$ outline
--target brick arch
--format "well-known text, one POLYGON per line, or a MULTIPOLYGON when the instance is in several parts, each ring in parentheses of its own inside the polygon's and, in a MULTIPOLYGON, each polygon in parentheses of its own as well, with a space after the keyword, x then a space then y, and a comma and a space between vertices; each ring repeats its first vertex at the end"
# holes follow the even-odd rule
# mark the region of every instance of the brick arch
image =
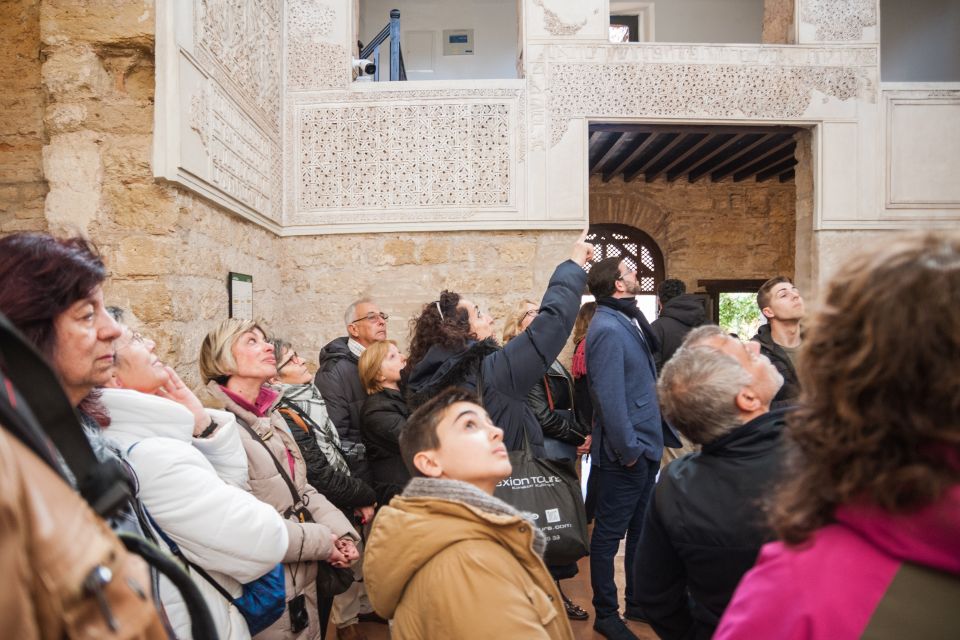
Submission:
POLYGON ((622 224, 603 223, 590 225, 587 238, 594 246, 594 256, 585 267, 588 271, 593 264, 607 258, 614 257, 622 258, 633 268, 637 269, 637 278, 641 285, 641 294, 655 294, 658 286, 663 280, 665 271, 663 255, 657 243, 645 232, 634 227, 622 224))
POLYGON ((629 226, 641 231, 647 235, 661 248, 666 249, 670 246, 668 234, 668 211, 654 200, 633 193, 627 198, 612 194, 591 194, 589 220, 591 225, 602 224, 619 224, 629 226))

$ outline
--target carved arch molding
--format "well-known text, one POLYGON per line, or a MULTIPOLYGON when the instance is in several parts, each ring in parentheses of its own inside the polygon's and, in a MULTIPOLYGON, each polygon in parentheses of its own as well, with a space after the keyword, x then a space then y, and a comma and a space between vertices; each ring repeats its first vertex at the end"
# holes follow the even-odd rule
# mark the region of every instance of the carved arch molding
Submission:
MULTIPOLYGON (((587 217, 586 205, 573 199, 557 207, 550 201, 551 183, 576 181, 586 175, 578 157, 558 143, 566 137, 586 134, 571 122, 607 118, 667 118, 787 120, 809 117, 820 102, 833 105, 876 101, 876 47, 843 46, 831 48, 668 45, 629 47, 572 41, 583 25, 558 16, 552 0, 532 0, 551 37, 526 44, 526 79, 382 86, 350 82, 351 16, 347 0, 157 0, 157 79, 154 164, 155 175, 178 183, 279 234, 412 230, 531 228, 578 228, 587 217)), ((807 0, 815 19, 833 5, 807 0)), ((845 23, 870 22, 871 16, 854 13, 845 23)))

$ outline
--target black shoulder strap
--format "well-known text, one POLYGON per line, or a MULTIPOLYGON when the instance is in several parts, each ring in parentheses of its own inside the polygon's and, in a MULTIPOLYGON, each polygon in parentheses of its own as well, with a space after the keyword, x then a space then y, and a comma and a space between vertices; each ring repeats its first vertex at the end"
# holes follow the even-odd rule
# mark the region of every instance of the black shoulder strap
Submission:
MULTIPOLYGON (((33 450, 48 437, 77 479, 77 488, 95 511, 103 516, 113 513, 130 499, 129 487, 121 479, 124 474, 113 465, 102 463, 97 459, 81 427, 79 418, 62 389, 60 381, 34 346, 27 341, 4 315, 0 313, 0 367, 12 381, 25 405, 29 406, 34 421, 26 413, 18 424, 27 431, 16 434, 33 450)), ((56 460, 56 455, 47 444, 40 456, 49 462, 51 454, 56 460)), ((8 404, 19 402, 17 395, 7 393, 8 404)), ((62 475, 63 471, 57 464, 53 468, 62 475)), ((11 408, 17 410, 19 405, 13 404, 11 408)))
POLYGON ((287 485, 293 499, 293 505, 295 509, 298 504, 304 503, 301 497, 289 475, 257 432, 249 425, 238 416, 236 416, 237 421, 250 435, 255 440, 263 447, 274 464, 278 472, 287 485))

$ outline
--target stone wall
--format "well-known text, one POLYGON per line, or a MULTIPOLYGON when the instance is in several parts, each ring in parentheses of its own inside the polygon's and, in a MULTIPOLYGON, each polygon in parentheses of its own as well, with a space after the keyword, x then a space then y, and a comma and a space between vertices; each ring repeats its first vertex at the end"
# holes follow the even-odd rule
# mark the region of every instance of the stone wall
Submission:
POLYGON ((41 89, 40 14, 39 4, 30 0, 13 0, 0 3, 0 40, 3 44, 0 54, 0 171, 0 233, 19 231, 42 230, 46 227, 43 210, 46 185, 43 175, 41 152, 44 140, 43 116, 45 99, 41 89))
POLYGON ((106 289, 107 302, 129 309, 133 321, 157 341, 157 353, 195 387, 200 381, 196 363, 201 338, 228 313, 227 271, 236 271, 254 275, 254 312, 271 323, 279 321, 282 296, 280 238, 258 226, 242 221, 212 204, 153 178, 151 165, 154 95, 154 13, 151 5, 100 1, 78 4, 74 2, 43 2, 40 14, 40 33, 46 58, 42 66, 43 89, 47 97, 43 165, 49 188, 44 211, 51 232, 89 235, 101 248, 111 273, 106 289))
POLYGON ((567 257, 575 232, 489 232, 376 234, 282 238, 176 186, 154 180, 152 172, 154 77, 154 8, 99 0, 81 4, 64 1, 43 2, 40 11, 23 2, 19 47, 35 56, 28 61, 26 54, 10 65, 25 79, 33 68, 32 85, 24 79, 18 96, 22 123, 14 125, 31 153, 21 154, 12 165, 33 167, 22 174, 5 165, 0 172, 7 184, 20 180, 2 202, 26 201, 27 185, 40 185, 34 200, 31 219, 3 212, 1 232, 44 227, 57 234, 80 233, 90 236, 102 250, 111 273, 106 289, 107 302, 129 309, 131 321, 156 340, 158 356, 174 366, 191 386, 199 387, 197 357, 203 336, 228 313, 227 272, 236 271, 254 276, 254 313, 271 330, 293 340, 299 352, 314 364, 321 345, 344 333, 343 311, 353 298, 372 295, 391 316, 390 336, 407 345, 407 320, 445 287, 462 292, 498 318, 498 332, 509 309, 522 297, 539 298, 555 265, 567 257), (44 173, 50 186, 45 199, 44 173), (45 56, 41 66, 41 42, 45 56))
POLYGON ((671 182, 661 179, 649 184, 642 180, 625 183, 620 176, 605 184, 599 176, 590 176, 590 223, 625 223, 647 233, 657 242, 664 256, 666 277, 682 279, 690 291, 697 290, 698 279, 763 279, 779 274, 793 276, 795 268, 795 224, 797 189, 794 183, 780 183, 776 180, 760 183, 750 180, 736 183, 729 179, 715 183, 706 178, 692 184, 683 179, 671 182))
POLYGON ((455 232, 424 234, 403 233, 284 238, 283 286, 286 293, 284 327, 300 353, 315 363, 318 349, 331 339, 346 334, 342 315, 350 301, 362 296, 371 296, 390 317, 387 334, 404 348, 408 342, 408 323, 426 303, 436 300, 440 291, 446 288, 466 296, 495 318, 498 337, 515 304, 523 298, 540 299, 555 266, 567 258, 577 234, 573 232, 525 232, 455 232))

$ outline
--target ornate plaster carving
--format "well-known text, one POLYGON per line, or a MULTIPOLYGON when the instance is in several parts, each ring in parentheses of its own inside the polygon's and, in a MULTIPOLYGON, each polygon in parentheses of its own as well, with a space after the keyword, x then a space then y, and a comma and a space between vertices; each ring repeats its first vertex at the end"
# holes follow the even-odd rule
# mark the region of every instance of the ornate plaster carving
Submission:
POLYGON ((349 54, 346 48, 337 44, 326 42, 289 42, 287 50, 287 90, 310 90, 345 89, 349 81, 349 54))
POLYGON ((213 186, 252 209, 276 221, 280 220, 280 146, 257 126, 216 83, 208 82, 191 100, 190 127, 197 132, 210 159, 209 181, 213 186))
POLYGON ((856 41, 862 39, 864 28, 875 26, 877 22, 877 0, 803 0, 801 17, 803 22, 817 26, 817 39, 824 42, 856 41))
POLYGON ((798 118, 807 110, 815 89, 825 96, 845 100, 865 95, 873 97, 876 92, 869 77, 854 67, 797 67, 679 64, 622 64, 560 63, 548 65, 548 109, 551 119, 551 145, 556 144, 563 136, 571 119, 578 117, 682 117, 780 119, 798 118))
MULTIPOLYGON (((567 36, 574 35, 580 31, 588 22, 587 17, 577 23, 564 22, 557 13, 553 12, 545 6, 544 0, 533 0, 535 5, 539 7, 544 13, 543 24, 546 31, 552 35, 559 36, 567 36)), ((594 10, 595 15, 599 10, 594 10)))
POLYGON ((288 37, 297 41, 311 40, 316 37, 326 37, 331 33, 336 15, 335 9, 317 0, 296 0, 287 3, 287 15, 286 20, 288 37))
POLYGON ((272 133, 279 134, 281 86, 280 81, 282 0, 198 0, 195 5, 195 39, 197 57, 220 85, 228 89, 255 116, 260 118, 272 133))
POLYGON ((292 0, 287 3, 286 77, 288 90, 314 90, 345 89, 350 81, 349 52, 345 46, 327 40, 333 29, 337 11, 319 0, 292 0))
POLYGON ((501 101, 468 102, 434 101, 417 104, 397 104, 401 97, 392 95, 390 104, 360 104, 300 106, 294 118, 296 146, 294 165, 298 214, 335 209, 388 209, 424 207, 501 208, 511 206, 513 175, 511 120, 511 104, 501 101))

